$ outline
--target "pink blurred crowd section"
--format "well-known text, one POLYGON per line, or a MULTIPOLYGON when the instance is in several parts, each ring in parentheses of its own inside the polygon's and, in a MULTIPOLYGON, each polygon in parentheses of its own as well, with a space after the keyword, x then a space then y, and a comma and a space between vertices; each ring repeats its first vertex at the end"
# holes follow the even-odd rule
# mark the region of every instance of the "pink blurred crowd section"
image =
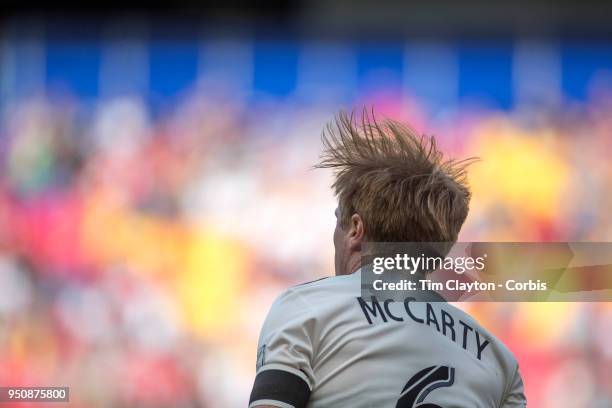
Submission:
MULTIPOLYGON (((270 304, 285 287, 333 273, 334 198, 330 189, 332 174, 311 168, 320 153, 320 133, 339 107, 291 102, 250 104, 226 94, 195 91, 170 110, 154 116, 142 100, 126 97, 104 101, 86 109, 71 96, 30 98, 6 107, 0 127, 0 376, 0 386, 70 386, 70 407, 245 407, 254 375, 258 332, 270 304)), ((416 101, 372 97, 378 115, 409 121, 420 131, 436 135, 441 146, 453 157, 480 156, 469 175, 474 194, 471 211, 461 236, 464 241, 609 241, 612 237, 612 101, 604 98, 586 105, 510 112, 463 108, 442 117, 429 117, 416 101)), ((531 407, 609 407, 612 403, 612 303, 485 303, 461 305, 508 344, 519 359, 531 407)), ((14 405, 44 407, 40 403, 14 405)))

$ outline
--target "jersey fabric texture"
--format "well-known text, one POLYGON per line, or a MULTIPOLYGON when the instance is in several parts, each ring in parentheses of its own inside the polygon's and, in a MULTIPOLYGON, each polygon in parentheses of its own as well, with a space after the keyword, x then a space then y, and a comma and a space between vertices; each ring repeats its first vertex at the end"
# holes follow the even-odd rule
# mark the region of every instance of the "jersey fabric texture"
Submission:
POLYGON ((333 277, 289 288, 275 301, 263 325, 258 345, 257 372, 249 407, 267 405, 283 408, 293 407, 330 408, 338 407, 455 408, 526 407, 526 401, 517 361, 506 347, 465 312, 445 302, 434 293, 420 293, 401 302, 361 299, 361 277, 358 271, 350 275, 333 277))

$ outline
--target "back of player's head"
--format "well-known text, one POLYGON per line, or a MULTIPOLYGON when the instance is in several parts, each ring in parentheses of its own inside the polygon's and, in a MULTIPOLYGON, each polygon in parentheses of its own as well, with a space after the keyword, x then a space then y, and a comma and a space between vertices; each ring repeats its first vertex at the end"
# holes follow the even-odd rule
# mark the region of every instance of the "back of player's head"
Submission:
POLYGON ((393 120, 377 121, 365 111, 358 122, 352 114, 340 113, 332 123, 328 124, 323 134, 324 153, 317 167, 335 169, 335 179, 333 187, 338 198, 341 226, 347 226, 352 215, 356 213, 363 219, 366 240, 373 242, 454 242, 467 216, 471 194, 466 182, 466 167, 472 160, 458 161, 444 158, 438 149, 434 138, 418 134, 408 126, 393 120))

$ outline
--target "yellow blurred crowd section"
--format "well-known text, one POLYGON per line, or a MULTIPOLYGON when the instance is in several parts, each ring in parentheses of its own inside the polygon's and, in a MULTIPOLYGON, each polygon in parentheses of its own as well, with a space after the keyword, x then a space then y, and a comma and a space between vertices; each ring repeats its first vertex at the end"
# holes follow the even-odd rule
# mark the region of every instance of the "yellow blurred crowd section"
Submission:
POLYGON ((226 317, 224 311, 238 309, 237 295, 244 292, 249 255, 247 247, 234 239, 205 226, 194 226, 179 222, 165 220, 131 211, 118 205, 109 197, 99 194, 85 199, 82 229, 84 251, 90 255, 96 264, 109 266, 119 264, 146 274, 152 279, 162 281, 179 307, 185 328, 204 337, 221 338, 228 335, 234 323, 226 317))
POLYGON ((543 129, 530 132, 518 128, 507 119, 499 118, 484 123, 474 130, 474 134, 469 151, 483 160, 470 171, 470 181, 473 187, 473 195, 479 199, 474 201, 475 206, 489 206, 500 203, 513 208, 522 208, 524 215, 549 220, 554 220, 563 204, 562 199, 567 192, 568 182, 571 170, 563 158, 558 136, 550 129, 543 129))

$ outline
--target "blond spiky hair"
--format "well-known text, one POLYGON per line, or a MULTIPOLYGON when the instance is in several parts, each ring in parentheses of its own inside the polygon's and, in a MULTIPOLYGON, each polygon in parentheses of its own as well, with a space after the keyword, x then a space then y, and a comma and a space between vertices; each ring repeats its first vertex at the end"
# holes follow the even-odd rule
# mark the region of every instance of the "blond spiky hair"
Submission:
POLYGON ((434 138, 418 134, 411 128, 399 122, 387 119, 379 123, 365 110, 358 122, 353 115, 342 112, 324 130, 322 138, 324 149, 318 168, 332 168, 335 172, 335 180, 332 187, 339 201, 340 218, 342 227, 348 226, 352 214, 358 213, 364 222, 366 238, 372 242, 454 242, 467 216, 471 194, 466 181, 466 168, 474 159, 458 161, 444 158, 442 152, 438 150, 434 138))

